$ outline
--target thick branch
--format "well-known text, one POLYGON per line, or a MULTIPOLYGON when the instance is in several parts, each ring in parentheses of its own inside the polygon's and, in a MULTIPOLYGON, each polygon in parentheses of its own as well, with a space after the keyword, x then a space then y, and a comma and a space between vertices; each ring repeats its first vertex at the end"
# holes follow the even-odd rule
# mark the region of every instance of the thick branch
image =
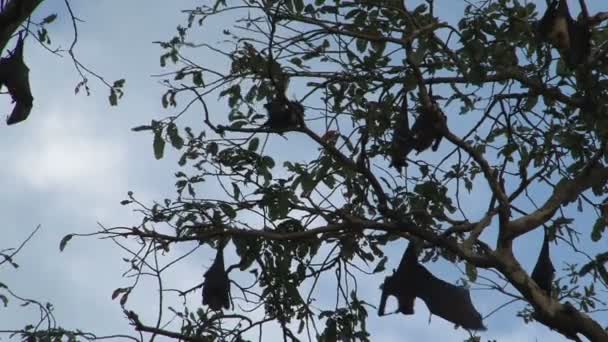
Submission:
POLYGON ((539 209, 527 215, 523 216, 508 223, 507 229, 505 231, 507 238, 513 239, 528 232, 545 223, 551 219, 560 206, 567 204, 575 200, 583 192, 591 187, 603 184, 608 181, 608 167, 590 167, 582 171, 578 176, 573 179, 564 178, 559 181, 550 197, 547 200, 539 209))
POLYGON ((337 233, 349 234, 354 226, 372 230, 394 233, 407 233, 441 247, 445 248, 471 263, 483 268, 495 267, 494 258, 489 249, 485 249, 486 254, 482 255, 475 253, 469 248, 465 248, 452 239, 429 230, 421 229, 415 224, 404 222, 398 222, 384 223, 366 220, 355 217, 349 217, 347 223, 339 224, 330 224, 297 232, 279 232, 267 230, 241 229, 228 226, 217 226, 201 225, 185 227, 197 232, 187 236, 174 236, 160 233, 146 229, 126 227, 117 227, 104 231, 104 234, 115 234, 119 236, 136 236, 141 238, 156 239, 168 242, 201 241, 220 236, 236 236, 254 238, 261 238, 266 240, 283 241, 304 240, 312 238, 318 238, 318 234, 337 233), (126 230, 127 232, 121 233, 116 230, 126 230))
POLYGON ((562 304, 545 294, 531 278, 527 274, 522 267, 517 261, 509 249, 500 249, 497 255, 497 259, 500 264, 497 268, 500 272, 506 276, 509 281, 525 298, 535 309, 535 319, 571 339, 577 341, 581 341, 577 336, 578 333, 585 335, 590 341, 608 341, 608 333, 597 322, 587 315, 577 310, 570 303, 562 304))

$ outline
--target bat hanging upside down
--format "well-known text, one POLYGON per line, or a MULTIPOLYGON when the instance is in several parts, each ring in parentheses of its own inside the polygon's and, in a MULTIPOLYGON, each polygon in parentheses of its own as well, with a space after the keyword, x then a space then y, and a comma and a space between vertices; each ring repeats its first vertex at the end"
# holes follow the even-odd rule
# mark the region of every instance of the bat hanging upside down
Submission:
POLYGON ((205 280, 204 280, 202 292, 203 294, 203 304, 208 305, 211 310, 218 311, 223 308, 228 309, 230 308, 230 281, 224 266, 223 247, 218 247, 216 257, 213 263, 204 275, 205 280))
POLYGON ((416 297, 423 300, 431 313, 443 318, 457 325, 470 330, 485 330, 480 313, 476 310, 471 301, 469 290, 463 287, 453 285, 435 277, 423 266, 418 263, 417 255, 414 244, 410 242, 406 250, 398 268, 391 276, 385 278, 378 312, 379 316, 384 315, 386 300, 390 294, 398 298, 398 311, 406 315, 414 314, 414 302, 416 297))
POLYGON ((541 40, 548 42, 558 49, 569 68, 573 69, 577 66, 584 63, 586 58, 590 53, 591 35, 588 24, 575 20, 571 17, 567 3, 567 0, 552 0, 545 13, 538 23, 537 28, 538 35, 541 40))
POLYGON ((15 124, 25 120, 29 115, 33 106, 33 97, 31 93, 29 81, 29 69, 23 61, 23 51, 24 39, 19 37, 16 47, 8 57, 4 58, 0 58, 0 88, 5 85, 15 104, 13 109, 7 120, 8 125, 15 124))

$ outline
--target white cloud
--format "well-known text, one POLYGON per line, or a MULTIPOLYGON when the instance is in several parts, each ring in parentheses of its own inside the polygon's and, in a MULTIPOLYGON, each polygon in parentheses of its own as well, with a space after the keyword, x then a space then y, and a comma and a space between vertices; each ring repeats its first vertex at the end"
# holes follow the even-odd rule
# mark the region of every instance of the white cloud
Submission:
POLYGON ((40 117, 36 118, 37 124, 33 126, 34 132, 16 146, 22 146, 20 150, 14 152, 13 165, 14 176, 36 190, 55 192, 77 192, 91 197, 100 196, 106 197, 115 195, 114 189, 119 188, 125 189, 124 182, 126 153, 120 143, 96 135, 92 126, 94 120, 90 116, 52 109, 40 117))

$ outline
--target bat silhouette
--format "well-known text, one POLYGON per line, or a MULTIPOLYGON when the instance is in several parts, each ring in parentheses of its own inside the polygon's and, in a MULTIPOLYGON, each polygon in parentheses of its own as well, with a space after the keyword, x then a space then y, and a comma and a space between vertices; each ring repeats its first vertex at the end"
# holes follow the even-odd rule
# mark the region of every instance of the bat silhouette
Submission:
POLYGON ((410 242, 406 250, 398 268, 391 276, 385 278, 378 312, 380 316, 384 315, 386 300, 390 294, 398 298, 398 311, 406 315, 414 314, 414 301, 416 297, 423 300, 431 313, 466 329, 475 330, 485 330, 481 315, 475 308, 472 303, 469 290, 446 282, 434 276, 423 266, 418 263, 414 244, 410 242))
POLYGON ((12 53, 7 58, 0 58, 0 87, 3 85, 7 87, 9 93, 15 103, 12 111, 7 120, 8 125, 15 124, 25 120, 29 115, 33 106, 33 95, 32 97, 29 81, 29 69, 24 62, 23 57, 23 52, 24 40, 20 36, 16 46, 12 53))
POLYGON ((393 139, 391 149, 391 154, 392 160, 391 165, 399 170, 406 165, 406 161, 407 156, 413 149, 419 153, 430 148, 434 151, 437 150, 443 137, 440 131, 439 127, 445 124, 446 119, 445 115, 439 108, 434 101, 430 107, 421 107, 419 115, 410 130, 408 126, 407 108, 402 108, 401 113, 402 117, 397 120, 397 125, 394 131, 393 139))
POLYGON ((274 130, 285 130, 298 127, 303 124, 304 110, 303 106, 298 101, 290 101, 283 96, 277 96, 263 106, 266 108, 268 114, 268 118, 264 125, 274 130))
POLYGON ((573 69, 578 65, 584 63, 585 59, 590 54, 590 44, 591 34, 588 26, 573 19, 570 14, 566 0, 553 0, 542 17, 537 26, 538 35, 541 40, 549 42, 559 50, 568 66, 573 69))
POLYGON ((410 132, 407 103, 407 94, 404 94, 400 113, 396 121, 396 126, 393 132, 393 136, 390 150, 391 160, 390 166, 394 167, 399 171, 401 171, 403 167, 407 166, 406 158, 413 148, 413 140, 410 132))
POLYGON ((229 309, 230 305, 230 281, 225 270, 223 254, 223 247, 218 247, 216 258, 211 266, 204 275, 204 279, 202 291, 203 303, 204 305, 208 305, 212 310, 217 311, 221 310, 222 308, 229 309))
POLYGON ((541 250, 538 257, 536 264, 532 272, 531 277, 541 289, 545 291, 548 296, 551 296, 553 278, 554 280, 555 270, 553 264, 550 258, 549 243, 549 235, 546 231, 545 234, 541 250))

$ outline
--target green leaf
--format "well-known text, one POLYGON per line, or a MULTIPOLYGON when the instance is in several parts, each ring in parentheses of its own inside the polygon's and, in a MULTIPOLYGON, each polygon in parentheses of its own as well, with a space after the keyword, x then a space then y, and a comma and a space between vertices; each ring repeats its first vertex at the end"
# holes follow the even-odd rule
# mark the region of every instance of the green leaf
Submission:
POLYGON ((249 143, 248 147, 248 151, 252 151, 252 152, 257 150, 259 146, 259 138, 253 138, 249 143))
POLYGON ((73 235, 74 234, 69 234, 65 236, 64 236, 60 242, 59 248, 61 252, 62 251, 63 251, 69 241, 72 239, 73 235))
POLYGON ((161 135, 162 131, 156 131, 155 134, 153 143, 154 155, 157 160, 158 160, 162 159, 164 154, 165 142, 162 137, 161 135))
POLYGON ((176 127, 175 123, 171 122, 167 127, 167 133, 171 142, 172 146, 179 150, 183 147, 184 143, 184 141, 180 136, 178 132, 177 125, 176 127))
POLYGON ((135 132, 150 130, 152 130, 152 126, 146 125, 140 125, 142 126, 133 127, 131 130, 135 132))
POLYGON ((199 72, 194 72, 192 75, 192 81, 194 85, 199 86, 204 86, 204 80, 203 82, 202 72, 198 71, 199 72))
POLYGON ((43 19, 41 23, 42 25, 49 24, 56 20, 57 16, 57 14, 51 14, 43 19))
POLYGON ((356 38, 356 47, 359 52, 363 52, 366 50, 368 41, 367 40, 358 38, 357 40, 356 38))
POLYGON ((604 231, 606 227, 606 224, 604 219, 602 218, 598 218, 595 223, 592 230, 591 237, 592 241, 596 242, 600 240, 604 231))
POLYGON ((236 217, 236 212, 230 205, 223 203, 219 205, 219 206, 222 211, 228 218, 233 219, 236 217))
POLYGON ((116 81, 115 81, 113 85, 114 88, 121 88, 123 87, 125 83, 125 79, 120 79, 116 81))
POLYGON ((303 0, 294 0, 295 9, 297 13, 301 13, 302 12, 304 8, 304 4, 303 0))
POLYGON ((477 271, 476 266, 468 262, 466 262, 465 270, 468 278, 470 282, 475 282, 477 278, 477 271))
POLYGON ((117 106, 118 97, 116 91, 113 89, 111 89, 111 93, 109 97, 109 102, 111 106, 117 106))
POLYGON ((377 273, 381 272, 385 270, 385 265, 387 261, 387 257, 385 256, 384 256, 377 265, 373 271, 373 273, 377 273))

